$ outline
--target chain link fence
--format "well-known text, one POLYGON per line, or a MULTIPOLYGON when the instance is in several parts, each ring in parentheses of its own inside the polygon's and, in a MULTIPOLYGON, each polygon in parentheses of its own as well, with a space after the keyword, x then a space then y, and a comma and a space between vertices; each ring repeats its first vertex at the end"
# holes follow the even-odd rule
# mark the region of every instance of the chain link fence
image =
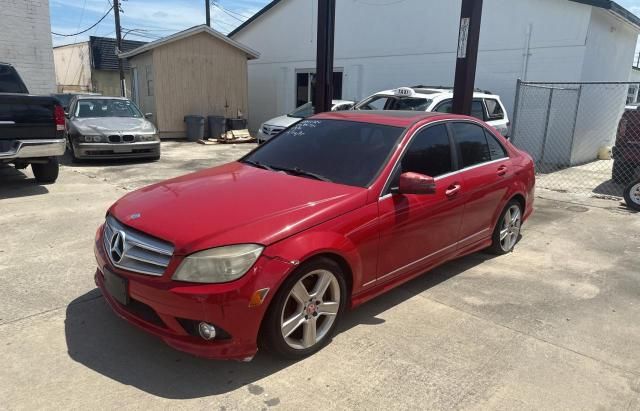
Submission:
POLYGON ((638 83, 615 82, 563 83, 547 83, 518 81, 511 137, 513 144, 530 154, 536 163, 537 187, 558 191, 579 194, 589 197, 621 197, 625 184, 640 176, 640 110, 636 110, 633 104, 638 98, 638 83))

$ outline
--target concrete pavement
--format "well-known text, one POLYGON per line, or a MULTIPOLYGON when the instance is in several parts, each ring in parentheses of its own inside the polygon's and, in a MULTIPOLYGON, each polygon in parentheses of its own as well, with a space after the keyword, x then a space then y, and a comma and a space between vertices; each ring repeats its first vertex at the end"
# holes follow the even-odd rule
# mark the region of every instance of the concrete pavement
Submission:
POLYGON ((251 363, 206 361, 176 351, 122 321, 109 310, 93 283, 92 239, 108 205, 128 191, 156 181, 237 158, 253 146, 209 146, 172 142, 163 144, 163 158, 155 163, 80 164, 64 166, 57 184, 37 187, 29 174, 0 167, 0 343, 3 366, 0 370, 0 409, 116 408, 299 409, 640 409, 640 269, 640 219, 613 202, 604 200, 587 206, 568 202, 556 192, 538 200, 535 216, 525 225, 522 239, 512 254, 493 258, 480 252, 439 268, 347 314, 333 343, 311 358, 295 363, 283 362, 260 353, 251 363))

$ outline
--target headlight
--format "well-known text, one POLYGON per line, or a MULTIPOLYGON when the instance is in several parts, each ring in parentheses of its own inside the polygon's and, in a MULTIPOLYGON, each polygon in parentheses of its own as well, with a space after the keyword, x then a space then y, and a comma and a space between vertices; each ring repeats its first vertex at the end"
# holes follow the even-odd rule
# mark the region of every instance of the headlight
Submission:
POLYGON ((106 141, 106 139, 104 136, 96 135, 80 135, 78 138, 79 142, 93 142, 97 143, 106 141))
POLYGON ((245 274, 255 262, 263 251, 264 247, 256 244, 241 244, 214 248, 198 252, 187 256, 182 262, 176 271, 172 278, 175 280, 182 281, 204 283, 221 283, 231 281, 239 278, 245 274))
POLYGON ((137 136, 139 141, 154 141, 158 140, 158 138, 156 134, 151 134, 147 135, 139 135, 137 136))

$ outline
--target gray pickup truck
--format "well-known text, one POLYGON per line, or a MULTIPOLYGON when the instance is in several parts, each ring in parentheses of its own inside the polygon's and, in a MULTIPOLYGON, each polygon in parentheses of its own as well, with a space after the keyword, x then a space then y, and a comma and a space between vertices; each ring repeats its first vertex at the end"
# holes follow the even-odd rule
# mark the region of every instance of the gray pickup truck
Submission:
POLYGON ((54 97, 46 96, 29 95, 24 83, 13 66, 9 64, 0 63, 0 164, 13 164, 16 169, 23 169, 30 165, 37 183, 54 183, 58 176, 58 157, 64 154, 66 145, 64 137, 65 123, 65 115, 63 109, 54 97))

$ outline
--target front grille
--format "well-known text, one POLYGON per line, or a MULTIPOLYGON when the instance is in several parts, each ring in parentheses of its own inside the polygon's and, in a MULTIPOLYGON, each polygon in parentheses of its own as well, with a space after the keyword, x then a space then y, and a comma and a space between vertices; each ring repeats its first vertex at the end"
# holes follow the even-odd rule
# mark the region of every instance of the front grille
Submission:
POLYGON ((154 238, 148 235, 132 229, 123 225, 112 216, 108 216, 104 225, 103 241, 106 252, 112 264, 117 267, 126 270, 143 274, 158 276, 162 276, 170 262, 174 249, 170 243, 154 238), (118 238, 115 237, 119 234, 118 238))
POLYGON ((121 136, 119 135, 109 135, 108 138, 109 142, 113 143, 117 143, 121 142, 121 136))
POLYGON ((135 138, 134 135, 123 135, 122 138, 124 142, 133 142, 135 138))

